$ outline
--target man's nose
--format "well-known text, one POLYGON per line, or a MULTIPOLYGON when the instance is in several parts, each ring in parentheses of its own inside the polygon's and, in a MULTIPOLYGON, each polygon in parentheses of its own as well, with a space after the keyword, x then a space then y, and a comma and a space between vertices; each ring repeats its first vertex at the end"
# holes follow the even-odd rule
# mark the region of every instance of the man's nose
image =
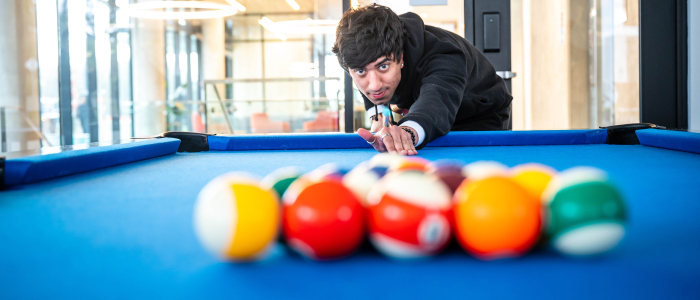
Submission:
POLYGON ((369 82, 368 89, 371 92, 375 92, 380 89, 381 89, 382 85, 381 81, 379 77, 376 73, 377 72, 369 72, 368 77, 369 82))

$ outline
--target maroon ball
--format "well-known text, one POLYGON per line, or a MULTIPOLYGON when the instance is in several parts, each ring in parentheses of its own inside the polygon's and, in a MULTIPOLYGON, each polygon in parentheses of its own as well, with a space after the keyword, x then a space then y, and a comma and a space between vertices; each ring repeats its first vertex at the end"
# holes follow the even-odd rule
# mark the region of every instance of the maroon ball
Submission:
POLYGON ((452 194, 453 194, 466 177, 463 175, 462 166, 458 164, 454 163, 441 163, 437 164, 432 164, 428 166, 427 174, 431 174, 437 177, 444 183, 445 183, 450 190, 452 194))

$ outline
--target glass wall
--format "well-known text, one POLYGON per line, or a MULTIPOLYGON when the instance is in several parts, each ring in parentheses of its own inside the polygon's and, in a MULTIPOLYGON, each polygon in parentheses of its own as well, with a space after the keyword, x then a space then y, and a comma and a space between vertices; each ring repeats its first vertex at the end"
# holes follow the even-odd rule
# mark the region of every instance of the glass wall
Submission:
POLYGON ((296 2, 300 9, 295 10, 289 5, 275 5, 276 1, 263 1, 249 4, 245 12, 226 18, 225 25, 225 70, 226 78, 208 78, 204 82, 206 93, 206 112, 207 128, 208 132, 242 134, 253 133, 336 132, 343 129, 344 92, 343 88, 344 72, 331 52, 331 48, 335 40, 335 25, 342 15, 341 1, 302 1, 296 2))
MULTIPOLYGON (((122 140, 137 136, 150 136, 169 130, 238 134, 344 131, 345 75, 330 50, 335 40, 335 25, 342 15, 342 0, 237 1, 246 9, 213 18, 145 18, 128 11, 136 0, 8 0, 0 5, 3 38, 0 43, 0 73, 4 79, 0 104, 0 126, 2 130, 2 152, 26 150, 42 147, 122 140)), ((591 128, 639 121, 639 53, 638 2, 629 0, 511 0, 512 70, 518 75, 512 79, 513 109, 513 126, 515 130, 591 128)), ((464 36, 464 1, 448 0, 447 5, 411 6, 409 0, 378 0, 398 13, 415 12, 427 23, 464 36)), ((354 129, 370 126, 359 91, 353 91, 354 129)), ((155 9, 150 12, 174 13, 197 12, 191 9, 155 9)), ((375 1, 351 1, 352 5, 369 5, 375 1)), ((227 10, 233 4, 215 0, 227 10)))
POLYGON ((166 21, 165 36, 166 80, 167 80, 166 101, 167 122, 166 127, 168 131, 189 131, 204 132, 202 121, 196 117, 200 114, 199 110, 200 103, 199 78, 200 70, 199 51, 201 42, 197 36, 201 36, 201 22, 189 20, 172 20, 166 21))
POLYGON ((130 31, 131 25, 129 16, 119 12, 118 5, 129 3, 125 0, 117 1, 75 0, 59 1, 62 6, 61 13, 66 15, 64 20, 60 20, 57 1, 45 0, 38 0, 36 10, 37 20, 36 24, 40 77, 41 128, 49 145, 70 144, 116 141, 133 136, 133 119, 131 89, 131 48, 130 31), (69 107, 72 115, 61 115, 60 88, 70 89, 69 107), (62 126, 71 127, 69 140, 64 141, 60 138, 62 126), (68 38, 58 42, 61 29, 67 31, 68 38), (59 51, 61 44, 66 45, 69 51, 65 54, 59 51), (58 87, 61 80, 68 81, 68 85, 58 87), (61 73, 60 68, 67 68, 66 73, 61 73))
POLYGON ((639 54, 638 1, 620 0, 561 0, 555 1, 511 0, 512 56, 512 68, 518 75, 512 80, 513 108, 513 128, 517 130, 546 129, 577 129, 639 122, 639 54))

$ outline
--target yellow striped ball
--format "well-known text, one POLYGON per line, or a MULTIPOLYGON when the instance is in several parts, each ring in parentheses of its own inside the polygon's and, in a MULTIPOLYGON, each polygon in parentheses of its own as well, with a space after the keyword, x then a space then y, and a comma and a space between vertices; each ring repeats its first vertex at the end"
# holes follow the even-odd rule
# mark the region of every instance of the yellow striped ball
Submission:
POLYGON ((252 176, 241 173, 230 173, 219 176, 212 180, 201 190, 196 203, 194 213, 194 229, 199 240, 205 249, 224 260, 231 261, 249 261, 263 259, 274 244, 278 234, 280 213, 277 196, 272 192, 261 188, 258 180, 252 176))

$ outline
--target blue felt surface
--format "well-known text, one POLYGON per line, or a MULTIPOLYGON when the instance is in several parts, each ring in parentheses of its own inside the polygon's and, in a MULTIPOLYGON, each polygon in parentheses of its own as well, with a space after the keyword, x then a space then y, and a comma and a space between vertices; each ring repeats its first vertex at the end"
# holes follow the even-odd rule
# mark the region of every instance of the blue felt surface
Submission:
POLYGON ((104 146, 77 150, 65 151, 51 154, 31 156, 6 160, 5 185, 11 185, 25 184, 39 181, 98 169, 151 158, 175 153, 181 140, 170 138, 164 138, 104 146))
POLYGON ((527 162, 546 163, 559 170, 579 165, 590 165, 607 170, 627 199, 630 220, 627 235, 616 251, 598 259, 578 260, 561 257, 548 251, 537 251, 522 258, 490 262, 478 261, 456 248, 431 260, 408 263, 394 262, 372 252, 364 252, 344 260, 326 263, 309 262, 284 252, 278 259, 259 264, 223 264, 204 251, 195 238, 192 227, 193 206, 199 190, 212 178, 228 171, 249 171, 262 176, 282 166, 298 165, 308 170, 329 162, 351 167, 375 155, 372 149, 308 151, 256 151, 181 153, 16 187, 0 193, 0 299, 33 298, 127 298, 342 299, 386 298, 401 299, 485 298, 615 299, 697 299, 700 295, 700 200, 700 155, 645 146, 580 145, 576 146, 532 146, 429 148, 419 151, 420 156, 431 160, 449 158, 470 162, 480 160, 497 160, 510 166, 527 162))
POLYGON ((657 147, 674 150, 684 151, 694 153, 700 153, 700 133, 665 130, 653 129, 636 130, 635 132, 639 140, 642 145, 657 147))
MULTIPOLYGON (((606 129, 595 129, 591 130, 562 130, 540 131, 492 131, 452 132, 431 142, 428 146, 435 147, 493 146, 520 145, 567 145, 590 144, 602 144, 606 142, 607 133, 606 129)), ((327 134, 303 134, 269 135, 225 136, 209 136, 209 150, 285 150, 370 148, 372 147, 356 134, 335 133, 327 134)))

